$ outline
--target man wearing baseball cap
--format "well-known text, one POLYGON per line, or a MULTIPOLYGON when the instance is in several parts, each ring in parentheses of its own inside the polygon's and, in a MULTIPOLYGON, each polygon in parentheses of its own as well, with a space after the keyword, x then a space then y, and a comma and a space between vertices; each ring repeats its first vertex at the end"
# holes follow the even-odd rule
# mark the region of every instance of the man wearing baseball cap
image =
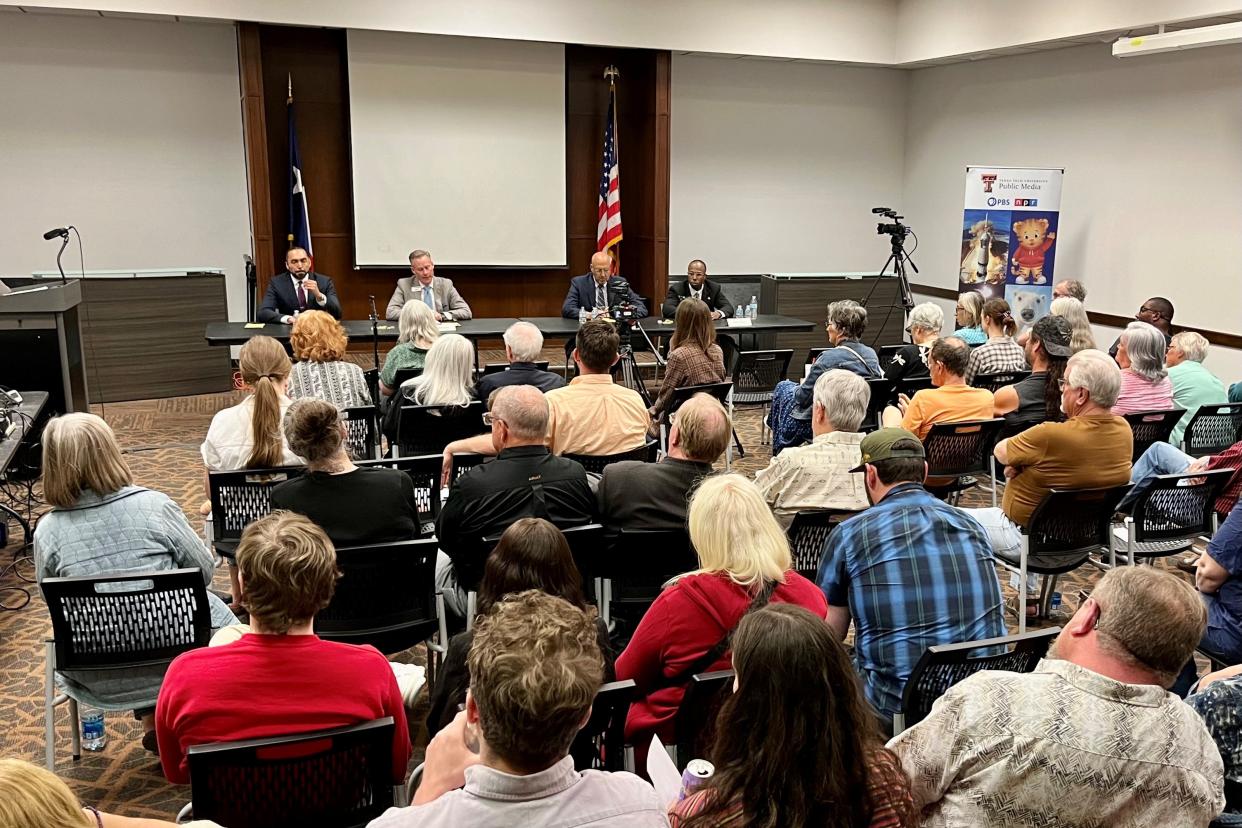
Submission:
POLYGON ((977 521, 930 494, 923 486, 927 468, 923 444, 912 432, 899 428, 883 428, 865 436, 860 445, 863 463, 850 471, 864 474, 866 493, 872 507, 841 524, 829 535, 817 580, 829 603, 827 619, 840 640, 845 639, 852 617, 855 627, 855 666, 863 681, 867 697, 883 717, 890 720, 900 709, 903 690, 914 665, 929 646, 998 637, 1006 634, 1000 586, 988 537, 977 521))

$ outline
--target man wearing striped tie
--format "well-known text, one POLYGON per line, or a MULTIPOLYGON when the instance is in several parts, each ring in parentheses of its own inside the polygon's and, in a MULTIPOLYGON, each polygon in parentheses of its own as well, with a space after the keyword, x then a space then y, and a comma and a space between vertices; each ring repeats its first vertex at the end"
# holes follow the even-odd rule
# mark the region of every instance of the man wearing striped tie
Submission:
POLYGON ((435 276, 434 271, 435 266, 430 253, 425 250, 415 250, 410 253, 409 259, 412 276, 399 279, 394 293, 387 306, 386 317, 390 320, 397 320, 405 303, 411 300, 421 300, 431 308, 438 321, 464 321, 472 318, 471 310, 450 279, 435 276))
MULTIPOLYGON (((608 289, 610 280, 623 281, 618 277, 611 277, 611 258, 608 252, 598 252, 592 255, 590 262, 590 272, 573 278, 562 309, 562 317, 569 319, 576 319, 580 317, 580 311, 586 311, 593 317, 608 309, 609 305, 608 289)), ((630 300, 637 308, 638 318, 647 316, 647 309, 641 298, 631 288, 629 292, 630 300)))

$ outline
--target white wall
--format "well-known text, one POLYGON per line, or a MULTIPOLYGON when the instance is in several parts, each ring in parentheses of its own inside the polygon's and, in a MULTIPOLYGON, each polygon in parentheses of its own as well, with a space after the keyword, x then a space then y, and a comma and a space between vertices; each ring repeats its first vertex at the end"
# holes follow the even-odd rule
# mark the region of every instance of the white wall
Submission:
POLYGON ((679 273, 689 259, 704 257, 713 273, 878 271, 889 252, 886 240, 876 235, 871 206, 900 206, 907 80, 901 71, 754 60, 675 56, 672 69, 671 130, 670 273, 679 273))
MULTIPOLYGON (((204 266, 226 269, 231 318, 242 319, 245 312, 243 254, 251 251, 234 26, 172 23, 5 13, 0 20, 0 274, 19 275, 55 268, 56 244, 40 237, 49 228, 75 224, 83 236, 87 270, 204 266)), ((66 251, 65 264, 77 266, 76 251, 66 251)))

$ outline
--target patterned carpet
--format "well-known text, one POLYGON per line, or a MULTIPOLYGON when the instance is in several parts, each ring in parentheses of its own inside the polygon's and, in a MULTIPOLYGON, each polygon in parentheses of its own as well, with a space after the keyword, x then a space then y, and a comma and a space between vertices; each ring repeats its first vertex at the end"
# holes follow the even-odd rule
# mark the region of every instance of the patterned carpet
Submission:
MULTIPOLYGON (((203 476, 198 447, 214 412, 241 400, 241 393, 233 393, 111 404, 94 410, 105 417, 117 434, 138 483, 170 494, 198 526, 197 509, 203 498, 203 476)), ((0 572, 0 600, 7 606, 16 606, 21 596, 13 588, 27 589, 32 597, 27 605, 14 611, 0 612, 0 718, 6 725, 0 735, 0 755, 43 763, 43 706, 44 642, 51 633, 46 610, 37 589, 30 582, 32 570, 28 559, 0 572)), ((56 771, 69 782, 84 803, 131 816, 172 818, 189 797, 189 790, 165 782, 156 758, 140 748, 140 725, 126 714, 112 714, 105 720, 109 741, 103 752, 85 753, 78 763, 70 759, 66 710, 62 705, 57 714, 56 771)), ((759 409, 738 411, 735 425, 748 454, 735 460, 732 469, 751 476, 768 463, 769 447, 761 445, 759 409)), ((1086 567, 1064 579, 1059 590, 1065 597, 1065 609, 1072 612, 1079 589, 1088 588, 1100 575, 1094 568, 1086 567)), ((426 711, 418 709, 411 716, 416 762, 420 760, 427 736, 420 725, 426 711)), ((12 562, 19 546, 15 525, 10 521, 10 544, 3 551, 3 562, 12 562)), ((988 505, 987 491, 975 489, 966 496, 964 505, 988 505)), ((564 361, 560 346, 547 348, 544 357, 556 366, 564 361)), ((423 662, 422 647, 398 657, 401 661, 423 662)), ((227 592, 228 582, 223 569, 216 576, 216 588, 227 592)), ((503 361, 503 354, 483 352, 483 361, 503 361)), ((10 483, 7 495, 25 494, 10 483)))

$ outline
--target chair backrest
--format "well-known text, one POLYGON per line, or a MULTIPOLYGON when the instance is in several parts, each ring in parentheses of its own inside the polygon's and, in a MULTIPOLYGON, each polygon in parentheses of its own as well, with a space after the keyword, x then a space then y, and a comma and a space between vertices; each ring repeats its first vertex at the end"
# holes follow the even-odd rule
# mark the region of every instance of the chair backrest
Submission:
POLYGON ((913 669, 903 692, 902 711, 906 728, 918 723, 929 713, 933 704, 951 687, 974 673, 986 670, 1000 670, 1022 673, 1032 672, 1060 630, 1059 626, 1023 634, 955 644, 932 646, 925 651, 913 669))
POLYGON ((211 633, 211 619, 202 572, 197 569, 180 569, 171 571, 43 579, 41 587, 50 615, 58 670, 112 669, 170 662, 177 655, 208 643, 211 633))
POLYGON ((713 741, 720 706, 727 692, 731 690, 735 672, 729 669, 697 674, 692 677, 676 715, 675 724, 676 763, 679 770, 684 770, 690 760, 705 756, 713 741))
POLYGON ((380 369, 372 367, 363 371, 365 381, 372 401, 376 404, 382 398, 379 389, 379 379, 380 369))
POLYGON ((1174 428, 1185 413, 1184 409, 1176 409, 1140 411, 1122 415, 1129 424, 1133 435, 1133 445, 1132 462, 1137 461, 1150 446, 1158 442, 1167 442, 1174 428))
POLYGON ((350 457, 356 460, 377 458, 379 449, 379 415, 375 406, 362 406, 343 409, 342 414, 347 430, 346 446, 350 457))
POLYGON ((856 513, 851 511, 831 509, 798 510, 786 531, 789 542, 794 570, 810 580, 815 581, 828 537, 836 526, 856 513))
POLYGON ((965 421, 950 423, 939 423, 932 426, 924 441, 928 467, 928 476, 957 476, 971 474, 987 474, 990 469, 992 453, 998 433, 1005 423, 1003 417, 994 419, 965 421))
POLYGON ((355 644, 370 644, 383 653, 397 653, 428 639, 438 626, 435 598, 435 571, 437 540, 429 538, 336 549, 337 565, 341 575, 330 603, 316 615, 315 631, 321 638, 355 644))
POLYGON ((699 562, 685 529, 672 530, 626 530, 609 535, 606 545, 583 549, 580 554, 575 550, 575 560, 585 580, 608 579, 611 583, 611 605, 615 615, 617 607, 624 607, 619 614, 636 623, 659 595, 663 586, 669 579, 698 568, 699 562))
POLYGON ((1214 506, 1216 500, 1235 472, 1229 467, 1190 474, 1164 475, 1155 477, 1148 488, 1139 494, 1132 509, 1136 542, 1195 538, 1213 534, 1215 513, 1214 506))
POLYGON ((607 466, 613 463, 630 460, 645 462, 655 462, 659 444, 657 440, 649 439, 643 446, 627 451, 609 455, 584 455, 567 453, 562 456, 580 463, 587 472, 602 473, 607 466))
POLYGON ((681 387, 673 391, 666 408, 666 416, 676 412, 685 402, 698 393, 705 393, 715 397, 727 410, 729 406, 729 399, 733 386, 733 382, 723 382, 681 387))
POLYGON ((878 428, 883 410, 890 403, 895 401, 895 392, 894 383, 886 378, 866 378, 870 394, 867 412, 862 425, 878 428))
MULTIPOLYGON (((481 371, 481 375, 500 373, 509 369, 510 363, 486 363, 481 371)), ((548 371, 549 361, 536 361, 535 366, 540 370, 548 371)))
POLYGON ((813 347, 809 348, 805 364, 814 364, 821 355, 833 346, 823 346, 821 347, 813 347))
POLYGON ((393 717, 387 717, 355 725, 286 736, 191 746, 188 751, 194 817, 234 828, 300 828, 312 825, 322 828, 348 828, 363 826, 393 805, 393 717))
POLYGON ((912 398, 918 391, 932 388, 934 387, 930 376, 923 376, 919 377, 906 377, 897 381, 895 391, 900 394, 904 394, 908 397, 912 398))
POLYGON ((1242 403, 1202 405, 1192 417, 1185 431, 1185 442, 1186 452, 1196 457, 1219 453, 1242 439, 1242 403))
POLYGON ((409 368, 404 368, 395 370, 392 388, 397 389, 401 387, 407 381, 415 378, 422 373, 421 369, 409 368))
POLYGON ((423 455, 441 452, 451 442, 477 435, 485 430, 481 417, 485 410, 483 402, 475 400, 466 406, 430 406, 416 405, 406 402, 401 405, 397 425, 398 449, 401 456, 423 455))
POLYGON ((270 491, 272 487, 302 474, 305 469, 301 466, 292 466, 264 469, 217 471, 209 472, 209 490, 212 514, 213 542, 217 550, 229 553, 236 548, 245 527, 255 520, 271 513, 270 491))
POLYGON ((1018 371, 998 372, 982 374, 976 374, 970 384, 974 387, 988 390, 994 393, 1003 387, 1015 384, 1026 378, 1030 375, 1030 371, 1020 370, 1018 371))
POLYGON ((781 380, 785 379, 793 353, 792 349, 777 349, 773 350, 740 351, 732 375, 735 392, 741 394, 770 393, 781 380))
POLYGON ((1119 503, 1131 488, 1129 483, 1113 487, 1082 489, 1053 489, 1044 498, 1033 512, 1027 526, 1030 554, 1051 554, 1064 556, 1068 559, 1085 556, 1099 549, 1110 547, 1111 519, 1119 503))
POLYGON ((406 473, 412 480, 420 524, 433 523, 438 517, 442 504, 440 484, 443 458, 441 454, 428 454, 417 456, 407 456, 355 462, 360 467, 381 467, 397 469, 406 473))
POLYGON ((606 683, 601 686, 594 700, 590 716, 585 726, 578 732, 570 749, 577 770, 597 769, 608 771, 624 770, 625 749, 624 728, 630 705, 637 694, 635 682, 631 679, 606 683))
POLYGON ((883 345, 878 348, 877 353, 878 361, 882 368, 886 368, 892 360, 894 356, 906 347, 907 343, 899 343, 897 344, 883 345))
MULTIPOLYGON (((592 578, 596 577, 583 569, 583 562, 588 561, 602 549, 604 538, 604 527, 597 523, 592 523, 569 527, 558 527, 567 541, 572 555, 579 568, 588 596, 594 596, 590 590, 592 578)), ((460 555, 454 564, 460 586, 467 590, 477 590, 482 578, 486 560, 500 541, 501 533, 480 538, 477 543, 478 555, 460 555)))
POLYGON ((486 455, 469 452, 460 452, 453 455, 450 479, 450 484, 456 482, 461 475, 490 458, 486 455))

